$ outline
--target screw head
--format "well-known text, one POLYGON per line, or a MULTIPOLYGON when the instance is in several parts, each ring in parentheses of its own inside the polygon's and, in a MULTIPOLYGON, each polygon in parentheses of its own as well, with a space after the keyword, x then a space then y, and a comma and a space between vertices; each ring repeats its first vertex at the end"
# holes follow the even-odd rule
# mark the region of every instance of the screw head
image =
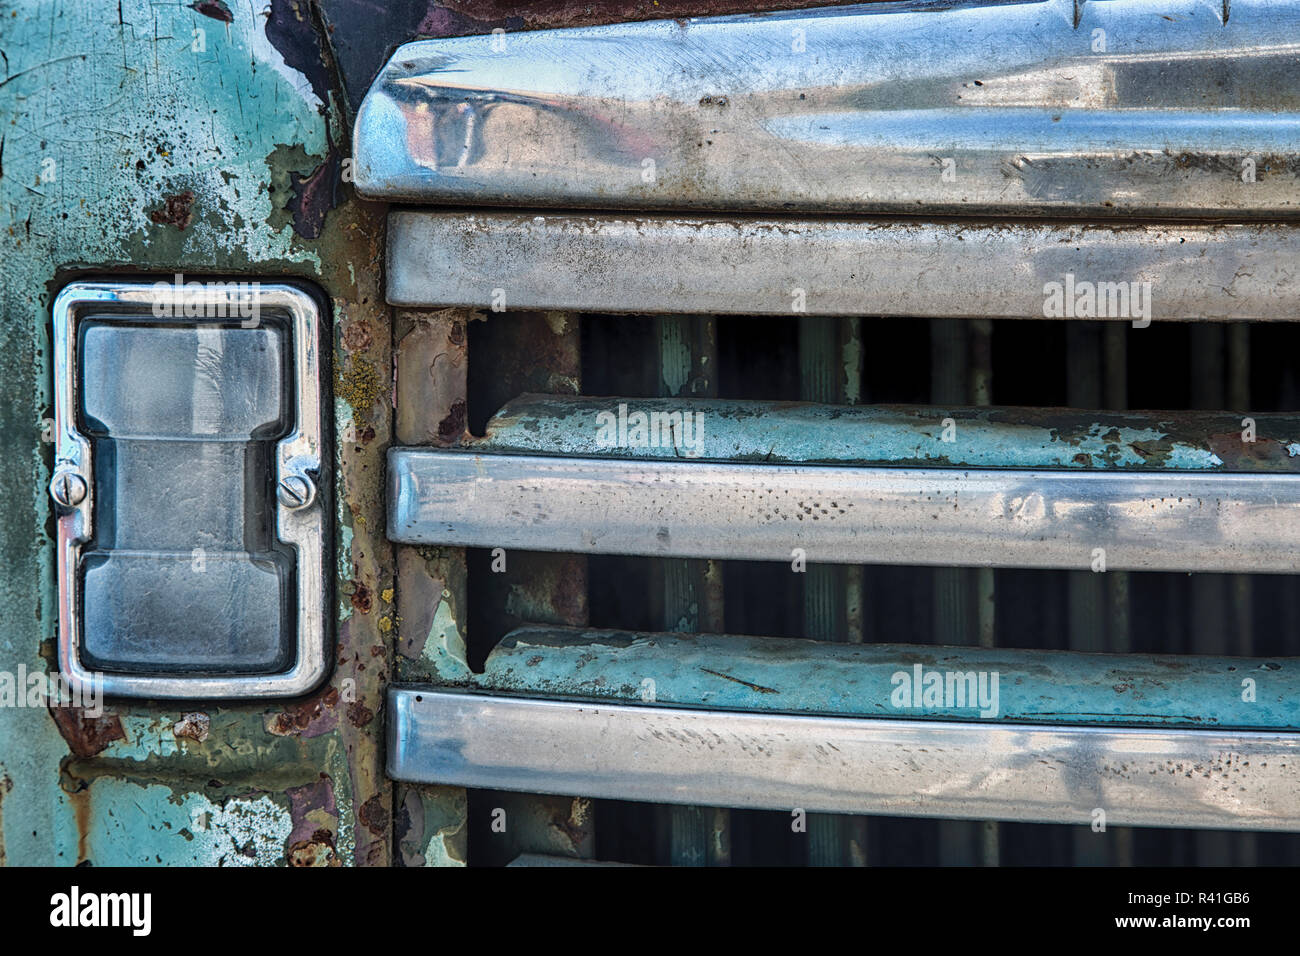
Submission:
POLYGON ((277 499, 285 507, 292 510, 301 509, 311 504, 315 497, 315 485, 310 479, 302 475, 294 474, 287 476, 280 481, 277 490, 277 499))
POLYGON ((80 504, 85 498, 87 493, 87 486, 85 481, 79 474, 69 471, 59 471, 53 475, 49 488, 50 494, 55 503, 65 508, 73 508, 80 504))

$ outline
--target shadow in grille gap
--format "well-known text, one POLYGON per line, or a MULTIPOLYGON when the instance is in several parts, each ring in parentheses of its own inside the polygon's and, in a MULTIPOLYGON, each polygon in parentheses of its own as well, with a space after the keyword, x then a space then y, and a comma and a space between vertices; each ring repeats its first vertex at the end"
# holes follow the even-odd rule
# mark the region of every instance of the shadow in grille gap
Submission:
MULTIPOLYGON (((526 392, 635 398, 669 396, 842 404, 1112 409, 1225 410, 1239 418, 1300 410, 1300 383, 1286 357, 1298 354, 1300 328, 1292 324, 1159 323, 1136 330, 1129 323, 581 315, 580 336, 548 337, 544 330, 578 317, 519 313, 469 324, 469 428, 478 436, 499 406, 526 392)), ((530 623, 654 632, 694 631, 871 644, 980 644, 986 647, 1256 657, 1300 656, 1300 599, 1291 575, 1038 570, 947 567, 810 565, 798 575, 785 563, 544 554, 512 551, 506 571, 494 574, 490 550, 469 551, 470 665, 481 670, 490 651, 513 627, 530 623)), ((811 815, 800 833, 781 811, 729 811, 477 791, 470 793, 470 862, 492 865, 534 853, 643 864, 1045 865, 1276 864, 1300 862, 1300 835, 1110 827, 1102 834, 1084 826, 811 815), (494 812, 506 806, 517 825, 506 838, 493 829, 494 812)))

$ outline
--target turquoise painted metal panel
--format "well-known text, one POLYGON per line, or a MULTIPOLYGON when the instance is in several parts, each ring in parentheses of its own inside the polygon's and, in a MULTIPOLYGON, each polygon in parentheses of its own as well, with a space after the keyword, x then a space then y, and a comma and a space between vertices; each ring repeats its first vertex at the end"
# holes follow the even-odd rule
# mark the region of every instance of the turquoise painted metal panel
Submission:
POLYGON ((1090 654, 1060 651, 886 644, 856 645, 728 635, 688 635, 532 627, 517 629, 501 641, 471 685, 487 690, 575 698, 615 700, 732 710, 909 719, 936 718, 1072 724, 1272 730, 1300 729, 1300 664, 1293 659, 1090 654), (921 692, 933 674, 943 677, 942 690, 950 696, 930 705, 921 692), (964 684, 961 698, 946 684, 949 675, 976 675, 976 685, 964 684))
POLYGON ((76 4, 22 0, 0 9, 4 57, 0 70, 0 438, 0 751, 0 861, 12 864, 291 864, 387 863, 391 857, 391 789, 383 777, 378 714, 390 656, 391 556, 381 532, 380 492, 375 483, 389 431, 389 403, 375 401, 381 370, 390 368, 388 318, 372 264, 381 256, 382 222, 374 208, 356 203, 344 178, 349 122, 324 32, 310 4, 275 1, 265 8, 222 3, 158 5, 137 0, 76 4), (53 667, 56 623, 50 513, 45 492, 51 460, 50 303, 63 283, 85 276, 174 276, 297 279, 324 290, 334 354, 337 499, 337 664, 330 684, 306 699, 258 704, 185 705, 109 700, 102 707, 18 706, 5 693, 4 676, 45 674, 53 667))
POLYGON ((1300 473, 1300 417, 1264 413, 1248 419, 1222 412, 1132 412, 1042 408, 854 406, 693 398, 687 400, 524 395, 504 406, 489 422, 484 437, 470 444, 484 451, 631 458, 680 458, 789 464, 818 463, 996 468, 1300 473), (616 440, 619 426, 625 437, 640 415, 642 429, 676 414, 680 438, 666 442, 616 440))

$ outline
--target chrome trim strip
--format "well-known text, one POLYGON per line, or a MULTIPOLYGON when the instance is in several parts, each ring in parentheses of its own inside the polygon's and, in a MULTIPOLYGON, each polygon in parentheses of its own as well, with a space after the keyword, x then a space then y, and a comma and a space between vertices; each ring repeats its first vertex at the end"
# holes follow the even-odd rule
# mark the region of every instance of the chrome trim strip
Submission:
MULTIPOLYGON (((103 313, 122 312, 129 318, 146 316, 150 322, 196 323, 225 320, 184 315, 192 296, 201 294, 205 315, 234 315, 246 292, 237 285, 204 285, 201 292, 167 282, 76 282, 62 289, 53 305, 55 392, 55 473, 70 471, 84 478, 88 491, 75 509, 58 508, 57 573, 59 596, 59 668, 73 686, 101 687, 104 694, 131 697, 203 699, 290 697, 311 691, 327 677, 331 664, 325 603, 328 562, 328 517, 320 494, 312 504, 295 510, 276 503, 277 537, 297 550, 296 658, 289 670, 273 675, 167 676, 92 672, 82 663, 79 650, 82 636, 77 571, 81 545, 91 538, 93 523, 93 471, 90 444, 76 429, 77 388, 76 325, 80 315, 93 308, 103 313), (166 306, 160 318, 153 305, 166 306)), ((318 306, 307 293, 290 285, 241 283, 243 287, 254 286, 258 309, 281 312, 288 317, 293 351, 295 429, 277 444, 277 482, 288 475, 307 475, 323 487, 323 409, 321 403, 321 332, 318 306)))
POLYGON ((1092 824, 1095 809, 1104 809, 1108 825, 1300 831, 1300 735, 1007 725, 966 722, 792 716, 489 696, 427 688, 390 688, 388 706, 388 771, 391 778, 408 782, 654 802, 859 814, 1092 824))
POLYGON ((734 219, 562 214, 456 213, 398 210, 389 215, 387 298, 393 305, 493 309, 667 313, 1024 318, 1110 318, 1142 325, 1151 320, 1295 320, 1300 317, 1300 228, 1280 225, 1204 224, 1151 224, 1121 228, 1102 224, 971 224, 902 220, 734 219), (1085 315, 1084 283, 1091 284, 1097 306, 1085 315))
POLYGON ((808 563, 949 565, 1034 568, 1291 573, 1300 568, 1300 476, 1150 472, 1126 473, 806 466, 477 454, 449 450, 394 448, 389 451, 388 535, 399 543, 652 556, 787 561, 801 548, 808 563))
POLYGON ((413 202, 655 209, 947 215, 1275 217, 1300 213, 1295 145, 1300 138, 1300 74, 1295 69, 1300 6, 1276 0, 1234 0, 1227 23, 1219 0, 1042 0, 986 3, 880 3, 800 11, 425 40, 400 46, 374 83, 360 108, 355 129, 356 187, 364 196, 413 202))

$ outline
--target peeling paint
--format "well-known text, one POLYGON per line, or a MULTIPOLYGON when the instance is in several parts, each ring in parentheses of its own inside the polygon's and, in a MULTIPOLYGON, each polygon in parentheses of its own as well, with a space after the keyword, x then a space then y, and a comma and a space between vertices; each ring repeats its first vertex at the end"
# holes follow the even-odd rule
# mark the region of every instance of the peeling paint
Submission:
POLYGON ((126 739, 120 718, 114 714, 107 713, 97 716, 88 716, 83 708, 75 707, 49 706, 49 712, 72 753, 79 757, 92 757, 104 751, 112 741, 126 739))
POLYGON ((401 788, 397 825, 401 865, 412 867, 465 866, 467 862, 468 814, 466 792, 458 788, 429 786, 406 786, 401 788))
POLYGON ((201 743, 209 737, 210 719, 207 714, 200 712, 192 712, 182 715, 181 719, 173 725, 173 733, 175 737, 191 739, 201 743))
MULTIPOLYGON (((49 666, 55 619, 48 498, 50 449, 40 438, 50 406, 49 299, 69 277, 89 275, 238 275, 256 279, 299 278, 319 284, 330 306, 329 323, 369 328, 371 336, 338 341, 334 367, 389 366, 390 321, 374 262, 383 255, 383 210, 358 202, 341 180, 339 145, 349 140, 349 121, 336 106, 344 101, 310 4, 276 1, 263 10, 213 0, 170 6, 123 0, 119 18, 89 5, 20 0, 8 18, 0 90, 0 260, 0 370, 8 384, 0 395, 0 435, 5 461, 26 464, 0 470, 0 598, 11 611, 0 619, 0 659, 33 670, 49 666)), ((0 710, 0 741, 13 742, 4 769, 13 785, 0 820, 0 846, 10 864, 181 864, 386 863, 392 838, 355 825, 355 807, 392 793, 384 777, 380 721, 359 718, 380 708, 389 655, 381 631, 364 617, 338 630, 337 665, 330 689, 314 698, 276 706, 227 702, 198 711, 151 701, 114 701, 113 714, 94 719, 62 708, 48 716, 0 710), (337 814, 331 843, 313 831, 289 842, 290 789, 305 786, 327 773, 337 814)), ((356 582, 375 595, 391 586, 391 552, 382 538, 382 464, 390 427, 386 402, 359 416, 344 401, 333 432, 345 436, 358 421, 369 443, 337 447, 338 577, 333 589, 350 611, 342 582, 356 582)))
POLYGON ((290 804, 291 831, 287 839, 290 844, 286 858, 290 866, 340 866, 335 846, 338 823, 338 810, 335 803, 332 780, 326 774, 322 774, 316 783, 291 788, 286 791, 290 804))
POLYGON ((288 808, 266 794, 249 794, 215 801, 199 793, 190 793, 178 802, 168 787, 101 776, 84 791, 61 798, 63 812, 100 823, 90 830, 82 826, 61 826, 54 835, 55 855, 61 863, 114 864, 128 866, 260 866, 284 864, 287 841, 292 828, 288 808))

